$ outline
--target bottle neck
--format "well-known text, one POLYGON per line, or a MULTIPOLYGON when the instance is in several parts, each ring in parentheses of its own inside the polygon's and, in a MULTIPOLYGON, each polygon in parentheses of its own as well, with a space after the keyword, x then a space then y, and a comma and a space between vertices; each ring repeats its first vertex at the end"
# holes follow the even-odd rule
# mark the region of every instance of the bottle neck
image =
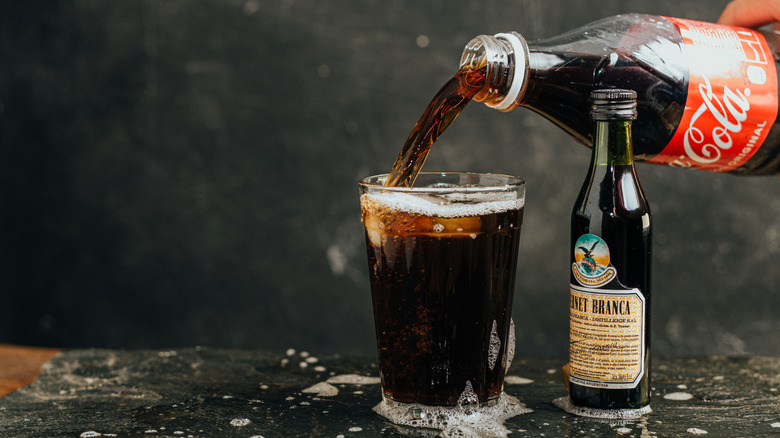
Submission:
POLYGON ((629 120, 611 120, 605 121, 602 120, 594 122, 596 125, 592 161, 592 166, 615 165, 634 165, 633 155, 631 121, 629 120))
POLYGON ((518 33, 512 32, 498 34, 494 36, 480 35, 471 40, 465 47, 461 58, 460 69, 476 70, 485 68, 485 82, 482 88, 472 99, 483 103, 500 111, 510 111, 518 106, 527 84, 527 78, 529 50, 525 39, 518 33))

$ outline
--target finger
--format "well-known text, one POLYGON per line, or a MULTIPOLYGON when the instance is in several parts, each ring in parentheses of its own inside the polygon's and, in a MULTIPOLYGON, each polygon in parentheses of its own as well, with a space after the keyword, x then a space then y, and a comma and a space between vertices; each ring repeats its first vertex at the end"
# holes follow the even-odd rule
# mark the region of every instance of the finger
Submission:
POLYGON ((780 22, 780 0, 732 0, 726 7, 717 22, 722 24, 752 28, 760 27, 775 22, 780 22))

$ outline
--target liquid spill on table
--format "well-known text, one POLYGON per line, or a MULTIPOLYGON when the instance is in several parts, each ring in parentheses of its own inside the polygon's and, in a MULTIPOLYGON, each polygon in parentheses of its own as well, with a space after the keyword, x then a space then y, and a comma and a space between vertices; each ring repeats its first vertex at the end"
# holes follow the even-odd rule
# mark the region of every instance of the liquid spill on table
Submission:
MULTIPOLYGON (((347 437, 441 436, 441 431, 412 428, 391 423, 372 410, 382 400, 374 356, 314 355, 299 351, 251 351, 190 348, 165 351, 69 350, 59 355, 46 365, 36 382, 0 399, 0 436, 95 437, 125 436, 152 437, 237 437, 314 436, 347 437)), ((705 433, 709 436, 776 436, 780 431, 780 358, 713 358, 655 359, 653 371, 652 412, 635 419, 593 419, 570 414, 553 405, 553 401, 567 395, 558 375, 562 360, 515 359, 506 379, 505 392, 534 412, 508 418, 503 423, 507 436, 692 436, 705 433)))

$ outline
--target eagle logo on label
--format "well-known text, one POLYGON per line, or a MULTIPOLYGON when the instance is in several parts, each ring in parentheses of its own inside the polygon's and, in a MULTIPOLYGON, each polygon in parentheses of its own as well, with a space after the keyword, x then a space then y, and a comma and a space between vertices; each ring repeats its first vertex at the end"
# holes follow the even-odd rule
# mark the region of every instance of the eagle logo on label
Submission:
POLYGON ((616 269, 610 265, 610 253, 608 245, 598 236, 591 234, 584 234, 577 239, 574 248, 574 257, 575 261, 572 266, 572 271, 575 278, 581 285, 591 287, 597 287, 606 284, 615 278, 616 274, 616 269))

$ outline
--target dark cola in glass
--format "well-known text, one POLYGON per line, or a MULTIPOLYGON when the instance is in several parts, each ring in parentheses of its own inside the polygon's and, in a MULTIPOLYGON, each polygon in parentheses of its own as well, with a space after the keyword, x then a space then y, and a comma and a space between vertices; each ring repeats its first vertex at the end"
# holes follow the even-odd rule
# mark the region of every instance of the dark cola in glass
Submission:
POLYGON ((386 175, 366 178, 360 183, 362 216, 365 232, 383 398, 395 403, 435 406, 482 405, 497 399, 502 393, 504 375, 513 354, 514 345, 511 312, 525 193, 524 183, 517 178, 499 175, 464 173, 421 173, 414 187, 393 187, 384 185, 386 175))

